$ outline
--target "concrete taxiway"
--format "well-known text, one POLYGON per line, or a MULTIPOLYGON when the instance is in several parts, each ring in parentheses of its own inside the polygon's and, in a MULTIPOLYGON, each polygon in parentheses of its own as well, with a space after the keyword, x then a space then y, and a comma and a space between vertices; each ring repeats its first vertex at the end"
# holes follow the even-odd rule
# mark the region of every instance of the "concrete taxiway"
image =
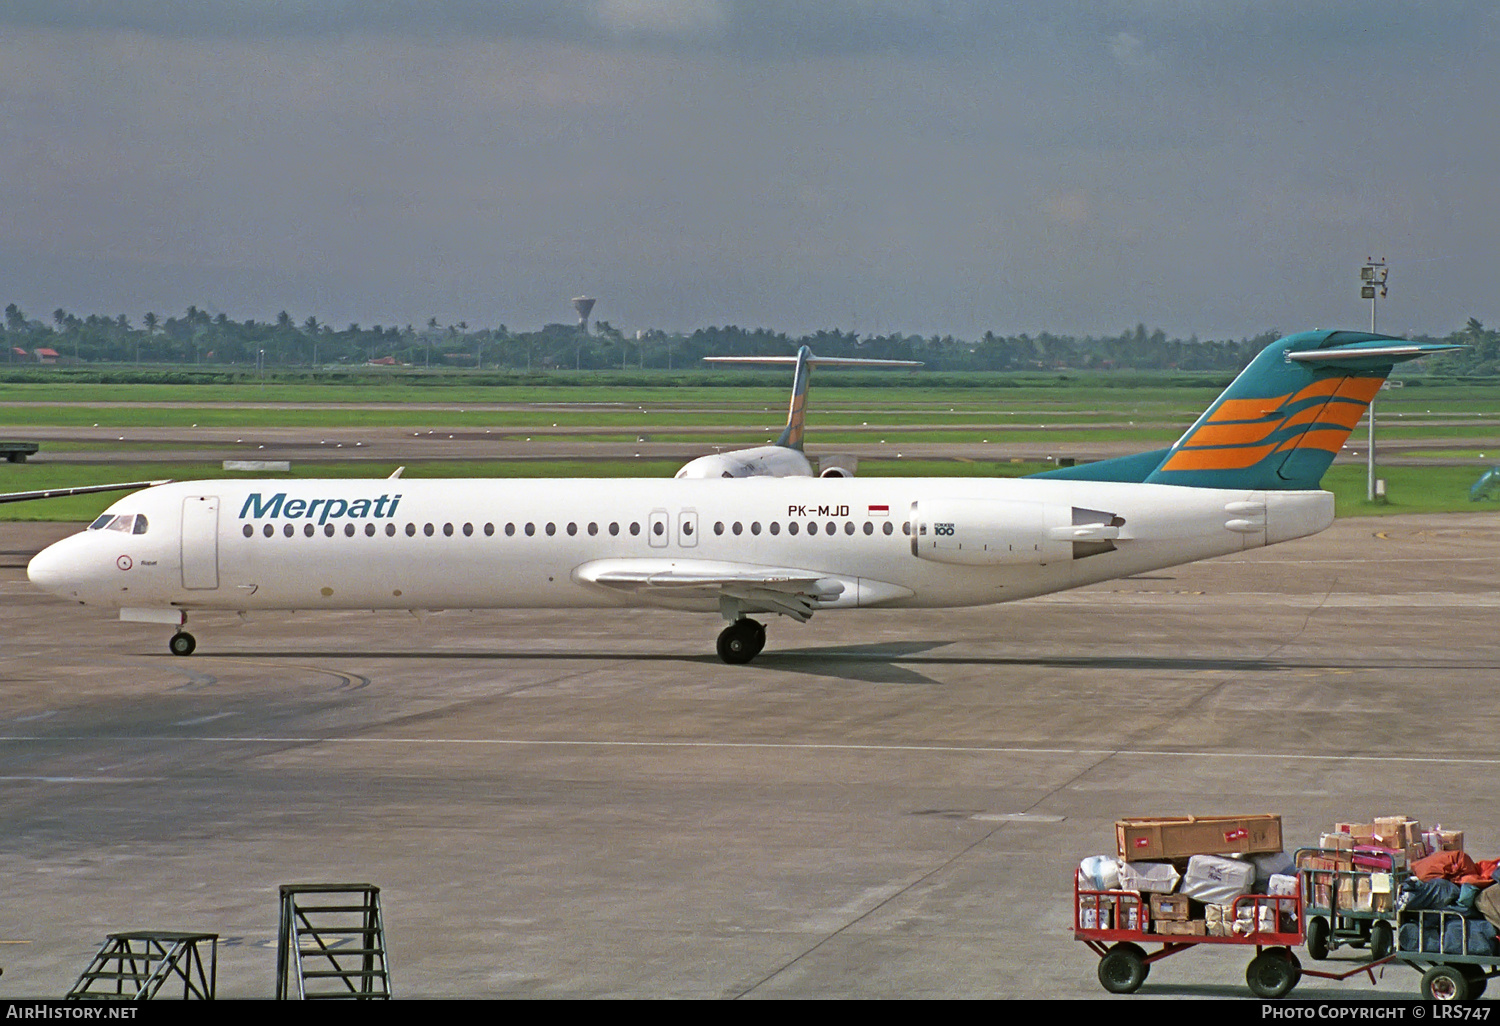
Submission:
MULTIPOLYGON (((956 611, 822 614, 806 625, 770 621, 768 649, 749 667, 726 667, 713 656, 714 618, 659 612, 374 614, 194 618, 199 653, 185 660, 166 653, 167 632, 45 597, 24 580, 26 558, 70 525, 0 525, 0 689, 0 997, 61 996, 110 930, 154 928, 218 932, 220 997, 271 997, 279 883, 362 880, 382 887, 397 997, 1102 997, 1094 956, 1070 936, 1071 879, 1079 858, 1111 850, 1118 816, 1280 812, 1289 846, 1311 843, 1334 822, 1398 813, 1464 830, 1475 857, 1500 856, 1492 779, 1500 772, 1495 687, 1500 664, 1500 531, 1494 514, 1341 520, 1320 537, 1015 605, 956 611)), ((1242 996, 1250 948, 1193 951, 1155 966, 1141 996, 1242 996)), ((1414 997, 1418 975, 1393 967, 1377 983, 1302 981, 1294 997, 1414 997)))

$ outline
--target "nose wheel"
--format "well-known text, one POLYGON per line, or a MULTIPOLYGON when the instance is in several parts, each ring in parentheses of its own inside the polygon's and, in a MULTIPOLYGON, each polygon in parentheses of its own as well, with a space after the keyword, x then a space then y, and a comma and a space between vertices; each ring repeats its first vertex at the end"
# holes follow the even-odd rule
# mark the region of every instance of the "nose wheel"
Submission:
POLYGON ((169 649, 172 654, 179 656, 187 656, 193 653, 196 647, 196 641, 193 635, 185 631, 179 631, 173 635, 169 642, 169 649))
POLYGON ((717 640, 717 650, 720 657, 724 662, 733 665, 748 663, 763 649, 766 639, 765 628, 763 624, 748 618, 742 618, 733 622, 721 632, 717 640))

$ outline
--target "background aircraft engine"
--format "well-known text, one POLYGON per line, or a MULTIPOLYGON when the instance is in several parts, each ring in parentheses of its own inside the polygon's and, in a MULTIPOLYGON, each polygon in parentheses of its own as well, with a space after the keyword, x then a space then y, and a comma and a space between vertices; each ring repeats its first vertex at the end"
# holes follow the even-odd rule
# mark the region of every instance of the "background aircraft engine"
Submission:
POLYGON ((1039 565, 1076 558, 1071 535, 1073 508, 1036 502, 970 499, 951 499, 913 502, 910 518, 912 553, 920 558, 947 564, 976 566, 997 565, 1039 565))

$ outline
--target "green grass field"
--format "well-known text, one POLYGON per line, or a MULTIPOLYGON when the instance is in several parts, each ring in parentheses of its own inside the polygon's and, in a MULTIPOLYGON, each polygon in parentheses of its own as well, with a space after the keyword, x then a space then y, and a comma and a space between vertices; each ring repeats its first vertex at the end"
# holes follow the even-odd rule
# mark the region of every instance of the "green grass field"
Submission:
MULTIPOLYGON (((0 383, 0 437, 25 438, 35 428, 231 428, 235 430, 365 428, 523 432, 580 442, 633 442, 638 434, 711 452, 716 447, 762 445, 785 421, 786 387, 781 375, 754 375, 707 384, 691 373, 674 385, 502 385, 482 387, 449 377, 435 387, 370 379, 336 384, 304 382, 162 385, 111 385, 66 381, 0 383)), ((918 386, 906 377, 898 388, 843 384, 822 388, 828 374, 815 381, 808 420, 812 449, 887 441, 888 459, 862 458, 860 476, 1018 476, 1047 468, 1040 463, 895 458, 902 444, 1123 442, 1143 451, 1169 444, 1215 397, 1223 383, 1209 376, 1164 384, 1136 374, 1127 388, 1100 375, 1009 379, 984 375, 986 387, 918 386)), ((1433 441, 1422 453, 1434 466, 1380 468, 1389 488, 1387 503, 1366 503, 1364 466, 1334 466, 1323 482, 1336 496, 1340 516, 1489 509, 1466 498, 1479 468, 1436 465, 1451 460, 1500 458, 1500 385, 1443 386, 1407 387, 1383 393, 1377 402, 1379 438, 1433 441)), ((123 461, 108 465, 0 464, 0 492, 144 479, 208 479, 226 476, 217 462, 158 463, 130 458, 160 448, 153 442, 96 438, 45 443, 43 453, 116 451, 123 461)), ((672 476, 681 461, 630 459, 610 461, 409 462, 407 477, 551 477, 672 476)), ((118 494, 0 505, 0 519, 87 520, 118 499, 118 494)), ((349 461, 297 465, 294 477, 382 477, 395 467, 349 461)), ((1366 438, 1361 424, 1348 447, 1357 452, 1366 438)))
MULTIPOLYGON (((1367 503, 1365 467, 1345 465, 1331 468, 1322 485, 1335 494, 1337 516, 1372 516, 1412 513, 1500 511, 1500 501, 1469 502, 1468 490, 1480 473, 1473 467, 1391 467, 1378 470, 1388 483, 1387 502, 1367 503)), ((286 475, 226 474, 217 462, 187 463, 119 463, 104 467, 93 465, 0 464, 0 491, 28 491, 122 481, 155 480, 209 480, 229 477, 322 478, 383 478, 394 468, 363 462, 305 464, 286 475)), ((606 461, 452 461, 407 463, 404 478, 550 478, 671 477, 680 464, 676 461, 639 459, 606 461)), ((1048 464, 1033 462, 898 459, 880 460, 864 459, 858 468, 861 477, 1016 477, 1048 469, 1048 464)), ((89 521, 122 496, 114 493, 0 505, 0 520, 59 521, 89 521)))

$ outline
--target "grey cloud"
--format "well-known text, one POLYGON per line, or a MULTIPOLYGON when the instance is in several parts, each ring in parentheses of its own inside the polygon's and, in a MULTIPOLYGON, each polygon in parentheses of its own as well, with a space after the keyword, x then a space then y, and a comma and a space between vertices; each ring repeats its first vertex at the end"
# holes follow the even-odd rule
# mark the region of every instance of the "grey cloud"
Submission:
POLYGON ((112 0, 12 0, 0 7, 0 25, 135 32, 165 35, 283 36, 376 33, 543 39, 597 46, 700 48, 746 56, 871 53, 965 53, 983 59, 1055 42, 1064 51, 1080 41, 1119 41, 1122 32, 1148 48, 1165 47, 1190 60, 1316 53, 1320 48, 1365 50, 1389 44, 1412 48, 1465 38, 1474 19, 1494 20, 1493 5, 1485 0, 1441 0, 1415 5, 1403 0, 1364 0, 1352 9, 1346 0, 1098 0, 1072 4, 979 0, 444 0, 112 0))

